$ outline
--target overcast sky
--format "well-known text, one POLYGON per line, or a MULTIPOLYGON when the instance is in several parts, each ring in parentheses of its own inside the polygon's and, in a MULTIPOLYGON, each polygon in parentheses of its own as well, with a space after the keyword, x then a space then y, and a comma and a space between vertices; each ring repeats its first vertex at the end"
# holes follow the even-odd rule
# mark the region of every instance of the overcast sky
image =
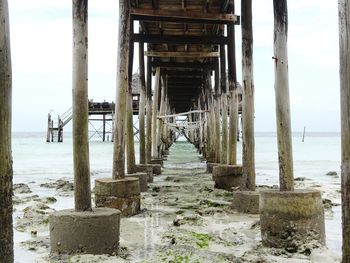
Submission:
MULTIPOLYGON (((62 113, 71 106, 71 71, 72 37, 71 0, 9 0, 13 75, 13 131, 46 131, 47 114, 51 109, 55 115, 62 113)), ((293 131, 301 131, 305 125, 308 131, 340 131, 338 53, 338 20, 337 1, 317 0, 288 0, 289 14, 289 68, 292 122, 293 131)), ((89 97, 96 101, 103 100, 111 101, 115 99, 118 13, 118 0, 89 0, 89 97)), ((256 98, 255 109, 256 131, 275 131, 275 119, 273 55, 273 19, 272 0, 253 0, 254 60, 254 71, 256 98)), ((241 80, 241 35, 240 26, 237 26, 237 51, 238 79, 241 80)), ((240 1, 236 1, 237 9, 236 14, 240 15, 240 1)))

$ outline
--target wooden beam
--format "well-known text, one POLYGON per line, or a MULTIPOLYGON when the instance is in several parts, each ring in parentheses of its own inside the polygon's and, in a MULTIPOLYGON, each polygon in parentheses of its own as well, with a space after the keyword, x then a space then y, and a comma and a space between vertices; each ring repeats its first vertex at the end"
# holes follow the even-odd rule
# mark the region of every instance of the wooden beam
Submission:
POLYGON ((173 35, 168 35, 146 34, 141 34, 135 33, 137 34, 133 34, 133 41, 136 42, 141 42, 155 44, 195 44, 205 45, 205 44, 209 45, 226 44, 229 42, 229 38, 222 36, 195 36, 173 35))
POLYGON ((145 21, 157 21, 155 22, 162 21, 170 22, 191 23, 218 24, 222 24, 233 23, 239 22, 239 17, 233 14, 215 13, 211 13, 197 12, 182 10, 184 11, 162 10, 156 10, 136 8, 132 8, 131 15, 134 20, 145 21))
POLYGON ((185 63, 179 62, 169 62, 153 61, 152 63, 152 67, 169 68, 187 68, 192 69, 190 68, 199 69, 207 69, 214 70, 215 68, 215 64, 210 62, 201 63, 195 62, 189 62, 185 63))
POLYGON ((215 57, 219 57, 219 52, 183 52, 179 51, 171 52, 165 52, 149 51, 144 52, 145 56, 159 57, 163 57, 167 58, 172 57, 177 58, 181 57, 190 58, 202 58, 215 57))

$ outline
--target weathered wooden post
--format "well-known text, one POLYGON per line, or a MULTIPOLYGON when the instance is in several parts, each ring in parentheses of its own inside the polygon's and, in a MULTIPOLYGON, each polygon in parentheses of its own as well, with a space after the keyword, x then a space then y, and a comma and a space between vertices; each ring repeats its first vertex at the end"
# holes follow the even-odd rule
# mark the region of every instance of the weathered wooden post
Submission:
POLYGON ((90 172, 89 159, 88 113, 88 55, 87 51, 88 43, 88 0, 73 0, 73 79, 72 83, 73 89, 73 140, 74 190, 75 210, 61 210, 50 215, 50 242, 51 252, 66 253, 89 253, 98 254, 113 253, 118 249, 119 236, 120 212, 114 209, 104 208, 96 209, 92 209, 91 200, 90 172))
POLYGON ((228 73, 229 95, 230 114, 229 119, 229 136, 228 157, 228 161, 229 165, 237 165, 237 141, 238 119, 238 102, 237 87, 236 64, 235 39, 235 28, 233 23, 229 23, 227 26, 229 41, 227 48, 228 56, 228 73))
POLYGON ((133 32, 133 22, 130 18, 130 0, 119 0, 119 33, 117 65, 117 86, 115 110, 114 137, 113 166, 113 170, 112 179, 97 179, 95 182, 95 200, 96 206, 100 207, 104 206, 119 209, 124 216, 135 215, 140 209, 140 187, 138 178, 130 177, 125 177, 125 149, 127 116, 128 94, 130 77, 131 77, 129 62, 131 56, 130 51, 130 46, 132 42, 130 36, 133 32))
POLYGON ((145 106, 146 92, 145 75, 144 54, 144 43, 140 41, 139 46, 139 71, 141 87, 140 93, 139 110, 139 135, 140 133, 139 140, 139 144, 140 164, 146 164, 146 148, 145 121, 145 106))
POLYGON ((88 33, 87 12, 88 4, 86 0, 73 0, 73 72, 72 76, 73 96, 73 109, 72 113, 73 127, 73 153, 74 179, 75 185, 74 189, 75 199, 75 211, 91 211, 91 192, 90 175, 89 152, 88 117, 88 33))
POLYGON ((1 224, 0 239, 0 250, 1 260, 4 262, 14 262, 13 241, 13 231, 12 218, 13 206, 12 201, 13 181, 12 183, 13 176, 12 161, 11 138, 12 108, 12 72, 11 61, 10 38, 9 20, 8 1, 6 0, 1 0, 0 3, 0 71, 0 153, 0 206, 0 220, 1 224))
POLYGON ((158 158, 157 139, 157 120, 159 101, 159 97, 161 85, 160 80, 160 69, 158 66, 156 69, 156 77, 155 81, 154 90, 152 114, 152 158, 158 158))
POLYGON ((237 164, 237 147, 238 113, 238 98, 237 91, 236 68, 235 43, 235 28, 233 23, 229 23, 227 26, 228 38, 229 38, 228 47, 228 74, 229 94, 230 114, 229 135, 228 158, 228 165, 222 164, 217 166, 213 168, 213 179, 215 182, 215 188, 225 189, 231 192, 233 187, 237 187, 241 185, 242 177, 242 166, 237 164))
POLYGON ((255 191, 255 156, 254 152, 255 148, 254 129, 254 93, 253 70, 253 42, 252 19, 252 0, 246 0, 241 2, 242 45, 242 50, 243 96, 242 116, 243 145, 242 161, 243 169, 243 173, 241 191, 234 192, 232 205, 237 211, 245 213, 259 213, 259 193, 255 191))
POLYGON ((152 74, 151 57, 147 57, 147 68, 146 97, 146 163, 150 163, 151 162, 152 154, 152 74))
POLYGON ((340 60, 340 84, 341 106, 341 151, 342 197, 342 238, 343 236, 342 245, 342 262, 346 263, 350 262, 350 184, 350 99, 349 101, 350 93, 350 78, 349 74, 350 70, 350 35, 349 33, 350 27, 349 23, 350 19, 350 5, 349 0, 339 0, 339 38, 340 60))
POLYGON ((46 142, 50 142, 50 137, 51 131, 50 133, 51 128, 50 130, 51 124, 51 115, 49 112, 48 117, 48 122, 47 133, 47 137, 46 142))
POLYGON ((275 77, 276 112, 277 130, 278 150, 280 185, 280 190, 265 190, 260 192, 260 211, 261 233, 263 244, 272 247, 292 248, 297 250, 300 245, 314 240, 324 244, 325 240, 325 231, 323 205, 321 195, 319 191, 311 190, 299 190, 293 191, 293 165, 289 98, 288 75, 287 37, 288 27, 288 23, 287 0, 273 0, 274 12, 274 55, 275 77))
POLYGON ((228 117, 227 96, 227 88, 226 67, 226 58, 225 45, 220 45, 220 71, 221 79, 220 77, 221 83, 221 102, 222 108, 221 106, 222 112, 221 114, 222 118, 222 125, 221 156, 221 163, 223 164, 227 164, 227 158, 228 146, 227 148, 228 140, 228 117))

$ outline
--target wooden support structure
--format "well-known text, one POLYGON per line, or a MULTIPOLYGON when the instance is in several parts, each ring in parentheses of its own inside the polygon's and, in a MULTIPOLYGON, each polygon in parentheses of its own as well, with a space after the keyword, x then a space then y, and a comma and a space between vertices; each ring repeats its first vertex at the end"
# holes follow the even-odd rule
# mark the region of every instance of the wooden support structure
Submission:
MULTIPOLYGON (((135 157, 134 133, 133 120, 133 108, 132 81, 133 59, 134 49, 134 45, 132 41, 130 41, 129 48, 128 71, 128 89, 127 98, 126 125, 126 140, 127 162, 127 173, 129 173, 130 174, 134 172, 136 164, 135 157)), ((131 20, 130 25, 130 32, 133 32, 133 23, 131 20)))
POLYGON ((350 27, 349 23, 350 19, 350 4, 349 0, 339 0, 339 39, 340 61, 340 86, 341 108, 341 182, 342 204, 342 262, 346 263, 350 262, 350 99, 349 101, 350 93, 350 78, 349 74, 350 70, 350 32, 349 34, 350 27))
POLYGON ((242 62, 243 82, 242 80, 243 90, 242 117, 243 123, 242 127, 243 137, 243 150, 242 154, 243 176, 243 188, 251 191, 255 191, 255 149, 254 126, 254 91, 253 68, 253 42, 252 19, 252 0, 242 1, 241 9, 242 19, 241 17, 242 25, 242 62))
POLYGON ((221 153, 221 135, 220 130, 221 132, 220 110, 221 106, 220 99, 221 94, 220 85, 220 75, 219 62, 220 61, 216 60, 215 67, 215 85, 214 90, 215 88, 214 101, 214 112, 215 132, 215 137, 214 144, 216 160, 216 163, 220 163, 221 153))
POLYGON ((157 158, 158 157, 157 148, 157 119, 159 104, 159 96, 161 87, 160 74, 160 67, 156 68, 156 76, 154 88, 153 104, 152 109, 152 156, 153 158, 157 158))
POLYGON ((238 17, 232 14, 224 14, 220 13, 218 14, 204 13, 202 12, 182 11, 179 12, 171 10, 151 10, 147 9, 133 8, 131 11, 132 18, 135 20, 152 21, 180 22, 181 23, 194 23, 217 24, 225 24, 229 22, 239 22, 238 17))
POLYGON ((139 65, 140 77, 141 89, 139 107, 139 143, 140 164, 145 164, 146 162, 146 141, 145 124, 145 120, 146 92, 145 73, 144 56, 141 54, 144 54, 144 43, 140 42, 142 43, 139 43, 139 65))
POLYGON ((226 56, 225 47, 224 45, 220 45, 220 71, 221 99, 221 106, 222 126, 222 130, 221 151, 221 163, 223 164, 227 164, 228 158, 227 160, 228 148, 227 146, 228 142, 228 118, 227 97, 227 89, 226 68, 226 56))
POLYGON ((228 149, 229 147, 228 158, 228 164, 233 165, 237 164, 237 142, 238 120, 238 100, 237 87, 236 66, 235 43, 235 31, 234 24, 228 24, 228 35, 229 39, 228 50, 228 71, 229 93, 229 103, 230 115, 229 120, 230 118, 229 125, 229 144, 228 149))
POLYGON ((13 205, 12 201, 13 191, 13 173, 12 160, 11 139, 12 107, 12 73, 11 60, 10 37, 8 2, 7 0, 2 0, 0 7, 0 51, 0 124, 0 191, 0 220, 1 224, 0 237, 0 249, 1 261, 12 263, 14 262, 13 241, 13 223, 12 219, 13 205))
POLYGON ((162 44, 160 43, 167 44, 199 44, 208 45, 227 44, 229 41, 227 37, 221 36, 180 36, 166 35, 168 36, 162 35, 148 35, 136 33, 137 34, 133 34, 133 41, 136 42, 141 42, 153 44, 162 44))
POLYGON ((88 36, 88 0, 74 0, 73 3, 73 153, 74 175, 75 189, 74 187, 75 207, 75 211, 87 211, 91 210, 91 196, 90 175, 89 152, 88 121, 88 36))
POLYGON ((288 27, 288 21, 287 0, 273 0, 274 12, 274 54, 275 78, 276 111, 277 132, 279 168, 280 190, 283 191, 290 191, 294 189, 293 168, 292 142, 291 129, 290 105, 289 92, 288 67, 287 39, 288 27))
POLYGON ((115 110, 114 138, 113 161, 113 179, 123 179, 125 176, 125 136, 126 122, 127 102, 128 80, 128 71, 130 36, 130 4, 128 0, 121 0, 119 3, 119 41, 117 61, 117 86, 115 110))
POLYGON ((148 163, 151 161, 152 151, 152 87, 151 89, 152 81, 152 75, 151 58, 147 56, 147 68, 146 97, 146 163, 148 163))
POLYGON ((160 52, 154 51, 146 51, 148 52, 144 52, 145 56, 157 57, 168 58, 198 58, 205 58, 218 57, 220 53, 216 52, 195 52, 184 51, 186 52, 180 51, 175 51, 171 52, 167 51, 160 52))

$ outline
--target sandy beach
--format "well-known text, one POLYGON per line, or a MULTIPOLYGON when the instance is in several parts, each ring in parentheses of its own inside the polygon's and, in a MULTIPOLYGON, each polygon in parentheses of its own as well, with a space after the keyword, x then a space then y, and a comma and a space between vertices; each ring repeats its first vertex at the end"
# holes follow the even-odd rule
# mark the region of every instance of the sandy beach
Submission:
MULTIPOLYGON (((239 214, 231 208, 232 193, 224 190, 215 189, 211 175, 205 172, 206 165, 190 144, 182 142, 174 145, 168 159, 165 163, 162 175, 154 177, 154 182, 149 184, 148 192, 142 194, 142 211, 138 215, 121 220, 120 248, 117 255, 79 255, 73 256, 49 255, 48 216, 51 211, 72 207, 73 201, 73 183, 71 178, 45 179, 46 183, 31 182, 15 185, 15 212, 14 217, 16 262, 209 262, 340 262, 341 255, 340 250, 340 179, 337 171, 330 171, 317 181, 312 178, 304 177, 295 178, 295 188, 309 188, 321 190, 324 201, 326 221, 327 248, 315 243, 302 246, 297 249, 293 247, 285 249, 264 248, 261 243, 259 220, 259 215, 251 215, 239 214)), ((97 178, 105 177, 106 173, 92 171, 92 182, 97 178)), ((273 188, 278 186, 268 183, 257 188, 273 188)))

